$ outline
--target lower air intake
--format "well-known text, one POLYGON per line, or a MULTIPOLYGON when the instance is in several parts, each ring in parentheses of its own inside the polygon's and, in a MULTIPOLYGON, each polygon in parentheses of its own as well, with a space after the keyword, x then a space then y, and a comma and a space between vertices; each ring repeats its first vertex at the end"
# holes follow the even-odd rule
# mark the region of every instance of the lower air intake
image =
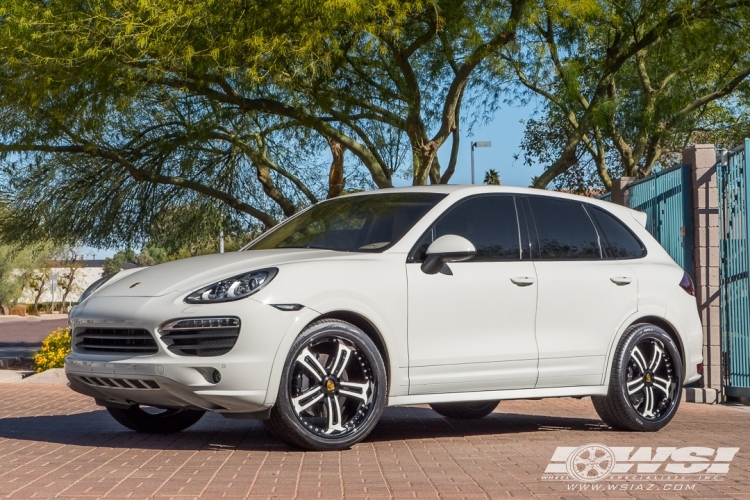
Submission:
POLYGON ((212 356, 218 356, 228 353, 234 346, 240 333, 240 319, 235 317, 216 317, 212 318, 198 318, 178 320, 169 323, 160 328, 161 339, 170 351, 178 355, 207 357, 212 356))
POLYGON ((159 351, 155 340, 149 331, 144 329, 116 328, 87 328, 76 332, 73 341, 75 349, 79 352, 102 354, 154 354, 159 351))

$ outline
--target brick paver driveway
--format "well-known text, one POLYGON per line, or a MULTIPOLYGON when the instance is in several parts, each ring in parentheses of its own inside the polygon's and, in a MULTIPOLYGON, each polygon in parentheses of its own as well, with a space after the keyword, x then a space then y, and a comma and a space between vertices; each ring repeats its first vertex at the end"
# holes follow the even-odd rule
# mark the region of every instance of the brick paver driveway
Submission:
POLYGON ((210 414, 190 430, 174 435, 148 435, 125 431, 90 399, 79 396, 63 386, 0 384, 0 497, 21 498, 152 498, 245 498, 389 498, 576 498, 633 497, 646 498, 750 498, 750 412, 735 408, 684 403, 674 421, 665 430, 654 434, 613 432, 601 424, 588 400, 565 399, 500 403, 496 413, 478 422, 447 421, 426 407, 390 408, 368 440, 344 452, 301 452, 277 442, 259 422, 229 420, 210 414), (674 491, 664 491, 669 482, 618 482, 580 483, 542 480, 543 473, 558 445, 576 447, 590 443, 601 443, 611 447, 740 447, 727 475, 710 482, 693 481, 671 482, 674 491))

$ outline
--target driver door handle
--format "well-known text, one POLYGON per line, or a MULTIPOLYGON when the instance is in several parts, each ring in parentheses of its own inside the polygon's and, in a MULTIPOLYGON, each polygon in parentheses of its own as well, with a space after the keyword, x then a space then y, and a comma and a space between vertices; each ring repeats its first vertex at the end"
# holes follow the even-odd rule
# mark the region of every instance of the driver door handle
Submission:
POLYGON ((518 286, 523 287, 531 285, 536 281, 533 277, 513 277, 515 278, 510 278, 512 282, 518 286))
POLYGON ((616 277, 611 277, 610 280, 617 285, 622 286, 630 284, 633 280, 633 278, 626 276, 618 276, 616 277))

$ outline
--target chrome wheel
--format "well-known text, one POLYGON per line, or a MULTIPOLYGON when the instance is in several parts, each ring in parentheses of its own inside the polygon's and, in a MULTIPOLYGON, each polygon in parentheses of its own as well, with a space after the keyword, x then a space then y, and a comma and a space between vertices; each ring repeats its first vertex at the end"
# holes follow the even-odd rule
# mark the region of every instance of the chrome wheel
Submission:
POLYGON ((645 338, 639 342, 632 348, 627 366, 626 389, 630 403, 637 413, 647 420, 658 420, 670 410, 674 403, 678 385, 675 381, 674 361, 662 342, 655 338, 645 338))
POLYGON ((289 394, 294 412, 298 420, 305 428, 321 437, 340 438, 355 432, 367 418, 374 407, 372 402, 377 390, 371 363, 366 354, 358 349, 354 343, 344 338, 336 336, 326 336, 317 338, 302 349, 295 359, 290 380, 289 394))

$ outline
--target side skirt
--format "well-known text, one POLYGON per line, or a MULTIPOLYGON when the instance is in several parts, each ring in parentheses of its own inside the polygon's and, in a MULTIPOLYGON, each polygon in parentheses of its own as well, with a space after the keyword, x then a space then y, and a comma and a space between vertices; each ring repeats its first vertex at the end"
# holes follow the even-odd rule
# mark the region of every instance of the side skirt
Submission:
POLYGON ((524 389, 452 393, 397 396, 388 397, 388 406, 432 403, 455 402, 493 400, 529 399, 563 397, 578 397, 598 395, 603 396, 607 394, 608 386, 585 386, 554 388, 524 389))

